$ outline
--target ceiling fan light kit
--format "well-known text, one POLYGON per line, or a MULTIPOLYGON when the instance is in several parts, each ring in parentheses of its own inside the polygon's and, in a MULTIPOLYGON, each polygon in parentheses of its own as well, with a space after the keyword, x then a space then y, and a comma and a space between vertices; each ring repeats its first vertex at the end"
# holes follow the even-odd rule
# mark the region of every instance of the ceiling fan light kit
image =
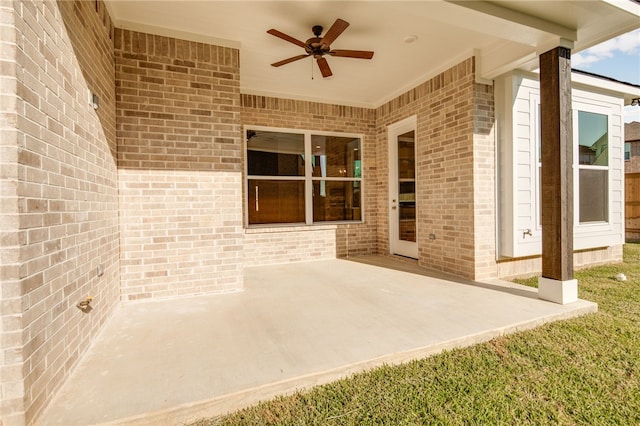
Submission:
POLYGON ((278 67, 310 56, 314 57, 322 75, 325 78, 332 76, 333 74, 327 61, 324 55, 339 57, 363 59, 372 59, 374 51, 350 50, 332 50, 331 45, 342 33, 350 24, 342 19, 337 19, 322 38, 323 27, 319 25, 314 26, 312 29, 314 36, 303 42, 279 31, 274 29, 267 30, 267 33, 296 45, 305 49, 306 54, 299 55, 270 64, 274 67, 278 67))

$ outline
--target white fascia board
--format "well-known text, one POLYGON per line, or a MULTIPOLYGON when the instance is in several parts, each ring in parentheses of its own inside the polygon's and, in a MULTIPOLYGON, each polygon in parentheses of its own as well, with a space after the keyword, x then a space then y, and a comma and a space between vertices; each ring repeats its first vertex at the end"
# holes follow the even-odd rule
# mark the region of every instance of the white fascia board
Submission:
POLYGON ((499 5, 485 1, 473 1, 445 0, 448 2, 463 7, 513 23, 540 31, 573 41, 577 41, 577 31, 568 27, 517 11, 509 9, 499 5))
POLYGON ((600 78, 580 73, 573 72, 571 76, 573 86, 578 86, 589 89, 591 91, 608 94, 625 100, 625 104, 629 104, 632 98, 640 98, 640 87, 619 82, 612 81, 605 78, 600 78))
MULTIPOLYGON (((633 98, 640 97, 640 87, 620 82, 612 81, 606 78, 601 78, 572 71, 571 76, 572 88, 581 88, 593 92, 605 94, 630 101, 633 98)), ((533 79, 539 82, 540 74, 537 72, 518 69, 504 74, 505 76, 510 75, 516 75, 533 79)))
POLYGON ((640 17, 640 4, 635 1, 631 0, 601 0, 605 3, 609 4, 630 14, 640 17))

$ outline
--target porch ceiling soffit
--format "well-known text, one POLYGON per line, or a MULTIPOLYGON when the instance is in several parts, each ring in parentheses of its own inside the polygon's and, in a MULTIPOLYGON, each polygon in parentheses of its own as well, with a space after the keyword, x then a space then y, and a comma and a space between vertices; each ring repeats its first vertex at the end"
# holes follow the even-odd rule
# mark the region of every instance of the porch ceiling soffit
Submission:
POLYGON ((541 46, 548 46, 552 48, 560 44, 573 49, 573 43, 577 38, 577 30, 573 28, 548 20, 530 14, 511 9, 498 4, 486 1, 473 1, 445 0, 462 8, 456 14, 458 23, 477 26, 483 31, 489 33, 497 39, 494 43, 483 49, 478 49, 475 54, 477 62, 476 67, 478 80, 484 80, 489 81, 498 76, 514 69, 525 67, 536 59, 541 46))
POLYGON ((640 4, 630 0, 574 1, 570 2, 546 1, 513 1, 509 0, 485 1, 444 0, 457 5, 502 20, 494 26, 498 31, 487 26, 500 39, 490 46, 476 53, 478 77, 490 80, 497 76, 515 69, 531 71, 539 67, 538 55, 559 46, 566 47, 578 52, 640 27, 640 4), (509 31, 518 31, 519 37, 510 36, 509 31))
POLYGON ((426 1, 174 1, 126 1, 106 0, 115 25, 121 28, 239 48, 241 57, 240 88, 243 93, 374 108, 473 55, 477 57, 477 71, 480 81, 489 81, 499 75, 517 68, 531 70, 537 67, 537 55, 542 47, 554 47, 561 43, 572 43, 583 48, 640 26, 639 14, 618 8, 604 1, 426 1), (376 51, 371 61, 340 58, 329 58, 334 77, 322 79, 309 58, 278 68, 270 67, 273 62, 299 54, 299 48, 267 34, 266 29, 275 28, 301 40, 311 36, 311 26, 316 25, 330 26, 338 17, 346 20, 352 24, 331 47, 376 51), (417 41, 407 44, 402 40, 409 35, 417 35, 417 41), (316 78, 311 79, 313 69, 316 78))

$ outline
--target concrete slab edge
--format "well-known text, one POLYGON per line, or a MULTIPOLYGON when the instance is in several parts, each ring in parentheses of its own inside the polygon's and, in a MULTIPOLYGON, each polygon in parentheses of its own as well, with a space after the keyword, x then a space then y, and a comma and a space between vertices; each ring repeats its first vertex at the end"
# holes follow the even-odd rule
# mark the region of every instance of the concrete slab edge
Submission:
POLYGON ((385 365, 396 365, 435 355, 444 351, 467 347, 486 342, 498 337, 535 328, 544 324, 556 321, 569 319, 597 312, 597 303, 579 300, 570 306, 565 305, 568 309, 561 312, 503 327, 493 329, 439 343, 405 351, 386 355, 320 372, 313 373, 263 385, 210 399, 187 403, 167 409, 137 415, 98 424, 94 426, 113 426, 120 425, 139 426, 152 424, 157 425, 184 425, 200 419, 214 417, 236 411, 279 396, 288 395, 332 382, 385 365))

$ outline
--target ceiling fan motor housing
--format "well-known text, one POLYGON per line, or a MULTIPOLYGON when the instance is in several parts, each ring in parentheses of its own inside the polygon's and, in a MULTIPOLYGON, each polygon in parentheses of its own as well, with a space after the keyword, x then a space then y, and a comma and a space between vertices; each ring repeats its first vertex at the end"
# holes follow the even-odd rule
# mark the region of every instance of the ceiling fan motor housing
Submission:
POLYGON ((305 49, 308 54, 312 55, 317 58, 329 53, 330 49, 330 46, 322 43, 322 38, 318 37, 312 37, 306 41, 306 45, 305 49))

